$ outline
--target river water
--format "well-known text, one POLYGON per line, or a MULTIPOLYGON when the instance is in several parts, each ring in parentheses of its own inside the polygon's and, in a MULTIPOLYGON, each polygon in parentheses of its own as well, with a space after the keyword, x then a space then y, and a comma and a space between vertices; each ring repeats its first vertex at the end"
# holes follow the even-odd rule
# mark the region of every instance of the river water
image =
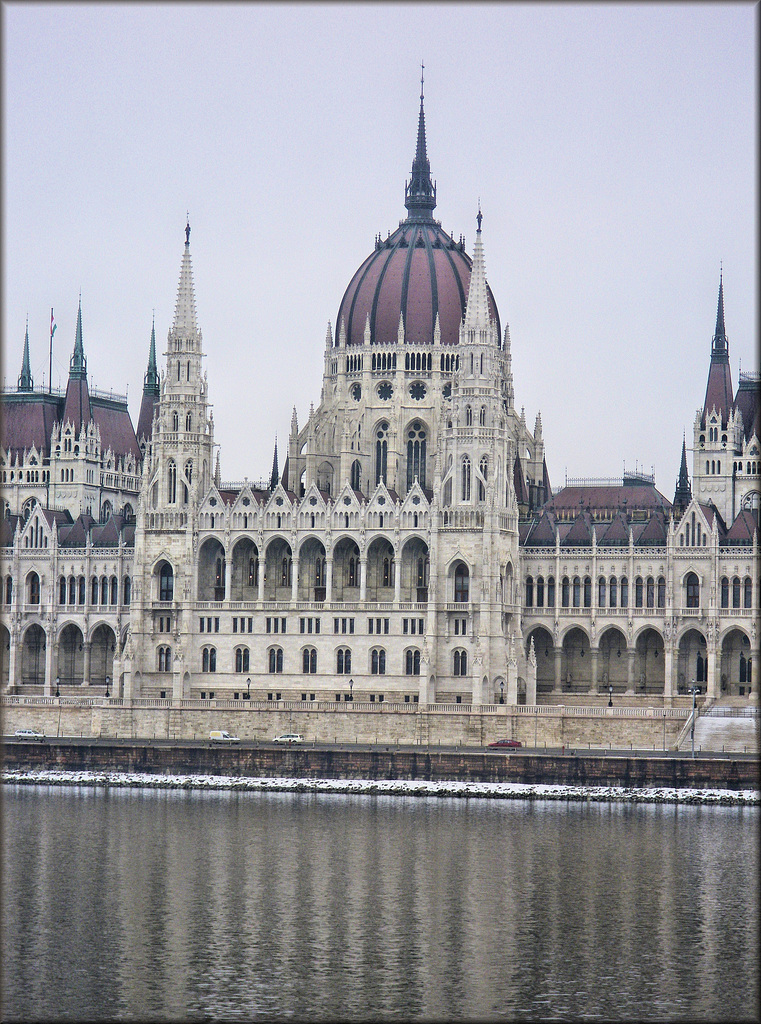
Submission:
POLYGON ((3 787, 2 1020, 100 1020, 487 1021, 492 1020, 739 1021, 759 1018, 759 808, 256 793, 7 785, 3 787))

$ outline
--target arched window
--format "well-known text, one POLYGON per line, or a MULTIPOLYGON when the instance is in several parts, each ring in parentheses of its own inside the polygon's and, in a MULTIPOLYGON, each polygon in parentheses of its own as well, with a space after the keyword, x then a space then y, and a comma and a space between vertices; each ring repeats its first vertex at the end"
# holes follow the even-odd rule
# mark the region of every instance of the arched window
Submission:
POLYGON ((569 607, 570 601, 570 586, 568 577, 564 576, 561 585, 561 601, 562 607, 569 607))
POLYGON ((525 601, 526 607, 532 607, 534 598, 534 584, 532 576, 527 576, 525 586, 525 601))
POLYGON ((173 600, 173 571, 171 566, 167 562, 163 562, 160 569, 159 580, 159 601, 169 601, 173 600))
POLYGON ((700 586, 698 578, 694 572, 690 572, 685 579, 686 605, 687 608, 699 608, 700 586))
POLYGON ((706 667, 707 659, 703 658, 702 654, 698 651, 696 662, 696 681, 701 682, 705 681, 706 673, 706 667))
POLYGON ((116 576, 112 576, 110 583, 110 605, 116 605, 118 601, 118 580, 116 576))
POLYGON ((292 559, 286 555, 282 560, 281 567, 281 586, 291 586, 292 580, 292 559))
POLYGON ((184 470, 185 481, 183 483, 183 498, 184 504, 188 504, 189 500, 189 487, 192 482, 192 461, 189 460, 185 463, 184 470))
POLYGON ((176 486, 177 474, 175 460, 170 460, 167 469, 167 499, 169 504, 172 504, 176 502, 176 486))
POLYGON ((471 464, 468 456, 464 456, 462 461, 461 470, 461 496, 463 501, 470 501, 471 497, 471 464))
POLYGON ((607 587, 605 578, 601 576, 598 580, 598 606, 601 608, 605 608, 605 603, 607 587))
POLYGON ((254 556, 249 557, 248 574, 248 586, 251 587, 258 586, 258 574, 259 564, 258 557, 254 556))
POLYGON ((482 427, 486 425, 486 410, 485 406, 481 406, 479 414, 479 423, 482 427))
POLYGON ((269 665, 268 670, 270 674, 282 673, 283 669, 283 653, 282 648, 276 647, 269 650, 269 665))
MULTIPOLYGON (((172 411, 172 431, 177 432, 179 428, 179 417, 177 411, 172 411)), ((178 380, 179 378, 179 364, 178 366, 178 380)))
POLYGON ((171 671, 171 648, 166 646, 160 646, 158 649, 158 672, 167 672, 171 671))
POLYGON ((350 483, 353 490, 361 491, 361 466, 358 460, 354 460, 351 467, 351 478, 350 483))
POLYGON ((249 671, 250 659, 249 649, 245 647, 240 647, 235 649, 235 670, 237 673, 249 671))
POLYGON ((453 657, 453 674, 456 676, 466 676, 467 674, 468 656, 466 651, 462 650, 455 650, 453 657))
POLYGON ((204 647, 202 651, 202 671, 211 673, 216 671, 216 647, 204 647))
POLYGON ((456 565, 454 576, 454 601, 464 603, 469 601, 469 568, 461 562, 456 565))
POLYGON ((353 587, 357 586, 357 581, 356 583, 358 559, 351 555, 348 562, 348 579, 347 584, 349 587, 353 587))
POLYGON ((411 650, 407 650, 405 656, 405 675, 420 675, 420 651, 416 649, 411 650))
POLYGON ((387 481, 388 430, 388 422, 384 422, 379 425, 376 434, 376 484, 387 481))
POLYGON ((750 576, 744 578, 744 607, 749 610, 752 606, 752 580, 750 576))
POLYGON ((729 608, 729 579, 725 576, 721 578, 721 608, 729 608))
POLYGON ((653 577, 648 576, 646 582, 646 604, 647 608, 653 608, 655 605, 655 583, 653 577))
POLYGON ((620 582, 620 606, 624 608, 628 607, 628 579, 626 576, 622 576, 620 582))
POLYGON ((733 609, 739 609, 741 606, 741 583, 739 577, 734 577, 732 581, 732 605, 733 609))
POLYGON ((617 608, 617 582, 616 577, 611 576, 609 580, 609 608, 617 608))
POLYGON ((665 608, 666 602, 666 581, 663 576, 659 576, 657 583, 657 607, 661 608, 665 608))
POLYGON ((8 606, 12 604, 12 598, 13 586, 12 577, 8 575, 5 582, 5 602, 8 606))
POLYGON ((69 578, 68 589, 68 603, 72 605, 75 604, 76 596, 76 581, 73 576, 69 578))
POLYGON ((306 674, 313 674, 317 672, 317 652, 315 648, 305 648, 303 651, 303 672, 306 674))
POLYGON ((40 604, 40 580, 38 575, 36 572, 32 572, 29 577, 29 604, 40 604))
POLYGON ((190 433, 192 424, 192 419, 191 414, 189 411, 186 415, 185 424, 185 430, 190 433))
POLYGON ((124 605, 129 605, 131 601, 131 577, 125 575, 123 582, 123 601, 124 605))
POLYGON ((465 426, 472 426, 472 408, 469 406, 467 406, 465 412, 465 426))
POLYGON ((429 582, 429 559, 421 556, 417 560, 417 587, 422 588, 427 587, 429 582))
POLYGON ((555 581, 554 576, 549 576, 547 582, 547 607, 555 607, 556 594, 555 581))
POLYGON ((351 650, 347 648, 339 648, 337 652, 337 674, 350 674, 351 670, 351 650))
POLYGON ((536 607, 544 607, 544 580, 541 576, 536 579, 536 607))
POLYGON ((426 487, 426 432, 422 425, 419 421, 414 421, 408 432, 407 453, 407 486, 408 490, 413 484, 416 478, 419 482, 421 487, 426 487))
POLYGON ((386 668, 386 653, 384 649, 380 648, 381 649, 373 649, 371 653, 371 674, 376 675, 381 675, 385 674, 386 668))
POLYGON ((635 581, 635 606, 639 608, 643 607, 643 598, 644 594, 642 578, 638 576, 635 581))
POLYGON ((67 586, 67 582, 65 577, 61 576, 59 580, 59 605, 66 605, 67 586))
POLYGON ((485 483, 488 479, 488 460, 486 456, 483 456, 480 461, 479 466, 480 473, 484 480, 478 479, 478 498, 479 502, 485 501, 485 483))
POLYGON ((92 577, 91 582, 91 604, 94 606, 98 604, 99 590, 99 582, 97 577, 92 577))
POLYGON ((109 601, 109 582, 107 577, 103 576, 101 579, 101 599, 100 601, 101 605, 107 605, 109 601))

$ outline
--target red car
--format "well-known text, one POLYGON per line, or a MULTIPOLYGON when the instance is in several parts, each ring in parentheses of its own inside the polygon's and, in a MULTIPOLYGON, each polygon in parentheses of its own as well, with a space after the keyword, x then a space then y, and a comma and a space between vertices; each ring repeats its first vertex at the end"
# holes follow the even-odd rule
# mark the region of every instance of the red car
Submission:
POLYGON ((490 747, 495 748, 505 747, 510 748, 520 748, 522 745, 521 741, 513 739, 501 739, 487 745, 490 747))

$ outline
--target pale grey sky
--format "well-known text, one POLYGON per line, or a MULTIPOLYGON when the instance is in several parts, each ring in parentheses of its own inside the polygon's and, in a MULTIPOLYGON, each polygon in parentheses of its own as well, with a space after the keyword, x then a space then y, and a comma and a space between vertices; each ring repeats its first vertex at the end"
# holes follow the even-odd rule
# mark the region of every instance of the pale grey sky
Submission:
POLYGON ((404 187, 415 151, 421 59, 424 63, 428 152, 438 188, 437 218, 472 250, 479 196, 488 276, 503 322, 510 325, 516 400, 531 428, 540 409, 552 486, 569 476, 616 476, 624 469, 655 467, 658 489, 672 498, 684 430, 690 445, 694 413, 704 398, 721 263, 733 380, 757 361, 756 8, 750 4, 276 4, 3 4, 3 338, 5 383, 16 385, 28 315, 34 383, 47 382, 50 307, 56 309, 53 384, 66 384, 81 289, 85 351, 93 386, 127 392, 134 423, 137 419, 154 309, 160 362, 172 319, 188 210, 198 315, 203 335, 223 480, 267 477, 276 433, 283 466, 293 405, 301 426, 320 395, 326 329, 356 268, 404 215, 404 187))

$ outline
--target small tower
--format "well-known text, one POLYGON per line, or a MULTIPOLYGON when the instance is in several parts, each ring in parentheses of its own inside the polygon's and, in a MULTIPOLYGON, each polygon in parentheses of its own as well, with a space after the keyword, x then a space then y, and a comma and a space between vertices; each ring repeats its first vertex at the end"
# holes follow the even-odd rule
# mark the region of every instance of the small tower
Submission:
POLYGON ((686 438, 683 437, 683 445, 679 475, 677 479, 673 505, 675 517, 680 518, 689 504, 692 498, 692 492, 687 468, 686 445, 686 438))
POLYGON ((150 440, 155 412, 159 404, 160 390, 160 382, 156 360, 155 337, 155 317, 154 317, 151 334, 148 364, 144 379, 143 395, 138 422, 137 437, 142 451, 145 452, 145 447, 150 440))
POLYGON ((18 379, 18 391, 23 391, 27 392, 33 390, 33 380, 30 368, 29 347, 28 320, 27 321, 21 374, 18 379))

